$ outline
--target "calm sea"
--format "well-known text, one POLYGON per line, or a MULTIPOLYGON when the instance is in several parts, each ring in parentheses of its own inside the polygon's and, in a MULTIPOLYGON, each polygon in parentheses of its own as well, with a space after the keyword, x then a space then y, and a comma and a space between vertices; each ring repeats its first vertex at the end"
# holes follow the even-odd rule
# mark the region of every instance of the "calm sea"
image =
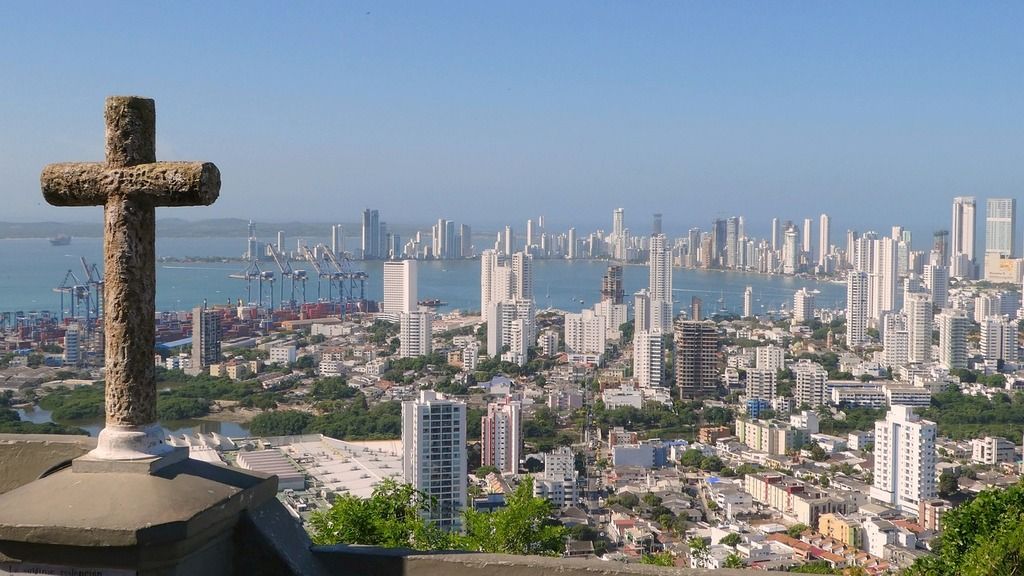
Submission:
MULTIPOLYGON (((61 310, 61 295, 53 290, 63 282, 69 270, 82 280, 86 277, 79 258, 102 267, 102 243, 100 238, 74 238, 69 246, 51 246, 46 239, 0 239, 0 312, 61 310)), ((701 297, 706 314, 721 307, 729 311, 740 313, 745 286, 752 286, 755 299, 755 311, 761 313, 791 307, 793 293, 803 287, 819 290, 817 306, 834 308, 845 307, 845 285, 799 278, 731 272, 676 269, 672 275, 677 311, 688 306, 692 296, 701 297)), ((228 277, 245 269, 242 262, 181 264, 157 262, 157 306, 159 310, 184 310, 200 304, 206 299, 212 304, 249 299, 249 282, 228 277)), ((601 278, 608 264, 600 261, 536 260, 535 265, 535 298, 538 308, 552 307, 572 311, 591 306, 598 300, 601 278)), ((479 310, 480 261, 420 261, 418 282, 420 299, 439 299, 448 303, 441 310, 479 310)), ((245 240, 237 238, 165 238, 157 240, 158 257, 236 257, 245 251, 245 240)), ((370 275, 365 287, 367 299, 382 299, 381 262, 355 262, 370 275)), ((624 286, 627 295, 648 286, 648 270, 646 266, 631 265, 624 268, 624 286)), ((306 284, 307 301, 317 300, 317 286, 311 265, 297 261, 292 267, 307 269, 312 277, 306 284)), ((280 298, 281 278, 274 284, 275 302, 280 298)), ((257 299, 258 283, 251 284, 251 300, 257 299)), ((273 262, 262 263, 263 269, 277 271, 273 262)), ((264 301, 269 304, 269 284, 264 285, 264 301)), ((310 246, 327 239, 309 238, 307 242, 310 246)), ((70 299, 65 295, 64 310, 70 310, 70 299)), ((285 296, 289 296, 290 288, 285 279, 285 296)), ((326 296, 328 287, 324 283, 321 293, 326 296)))

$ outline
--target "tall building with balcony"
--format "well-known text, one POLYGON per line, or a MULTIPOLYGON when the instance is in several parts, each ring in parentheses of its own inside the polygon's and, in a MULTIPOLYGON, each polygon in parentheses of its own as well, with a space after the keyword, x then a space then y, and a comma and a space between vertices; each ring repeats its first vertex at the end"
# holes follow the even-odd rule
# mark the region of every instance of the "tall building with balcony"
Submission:
POLYGON ((936 316, 936 321, 939 331, 939 348, 938 361, 946 369, 967 368, 967 337, 970 326, 970 320, 964 310, 946 309, 936 316))
POLYGON ((220 361, 221 353, 221 344, 222 334, 220 313, 214 310, 207 309, 204 305, 193 309, 192 318, 192 355, 190 369, 191 373, 197 374, 210 365, 220 361))
POLYGON ((404 358, 430 355, 432 351, 432 319, 433 313, 429 311, 416 311, 400 314, 399 357, 404 358))
POLYGON ((521 402, 505 398, 502 402, 488 403, 486 415, 481 417, 481 464, 489 466, 493 466, 503 473, 517 474, 519 470, 519 463, 522 458, 522 407, 521 402))
POLYGON ((467 454, 466 449, 466 407, 464 403, 447 399, 443 394, 423 390, 416 400, 402 402, 403 473, 405 481, 435 500, 435 507, 423 514, 445 530, 456 531, 461 529, 461 513, 466 501, 467 454))
POLYGON ((847 278, 846 337, 847 346, 851 348, 861 346, 867 342, 868 314, 868 274, 862 271, 850 271, 847 278))
POLYGON ((896 507, 901 511, 910 514, 918 514, 921 501, 936 498, 935 449, 936 423, 921 419, 910 406, 893 405, 883 420, 875 423, 874 470, 871 498, 896 507))

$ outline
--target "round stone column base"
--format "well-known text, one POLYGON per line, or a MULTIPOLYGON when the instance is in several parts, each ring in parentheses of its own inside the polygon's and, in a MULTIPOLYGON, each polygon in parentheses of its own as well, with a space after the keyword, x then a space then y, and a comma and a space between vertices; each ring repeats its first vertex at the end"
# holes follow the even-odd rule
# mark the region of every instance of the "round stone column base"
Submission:
POLYGON ((157 423, 144 426, 116 426, 108 425, 100 431, 97 441, 97 447, 88 454, 92 459, 111 460, 133 460, 148 459, 164 456, 173 452, 173 447, 166 442, 166 433, 157 423))

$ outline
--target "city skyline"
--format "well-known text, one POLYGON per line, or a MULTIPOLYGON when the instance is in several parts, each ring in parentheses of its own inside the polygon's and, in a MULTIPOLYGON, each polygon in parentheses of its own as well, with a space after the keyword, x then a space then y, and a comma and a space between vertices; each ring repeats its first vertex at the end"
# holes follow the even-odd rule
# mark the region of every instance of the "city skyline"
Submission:
POLYGON ((108 93, 142 93, 160 102, 160 157, 217 156, 225 174, 225 199, 204 213, 183 208, 172 215, 186 217, 307 218, 311 213, 350 223, 364 204, 389 212, 391 223, 409 222, 424 214, 487 227, 525 219, 549 202, 575 206, 571 223, 552 213, 548 227, 604 223, 606 210, 622 205, 629 215, 663 213, 669 235, 674 222, 699 223, 741 212, 768 215, 784 205, 805 208, 793 221, 826 212, 834 215, 833 228, 884 229, 895 212, 918 234, 948 225, 947 197, 1013 197, 1024 179, 1013 151, 1021 149, 1021 121, 1014 105, 1022 84, 1010 71, 1022 42, 1012 23, 1020 20, 1021 6, 944 7, 923 13, 912 5, 887 6, 885 19, 870 7, 644 6, 535 5, 533 11, 487 6, 367 6, 297 7, 285 14, 223 6, 192 6, 186 14, 141 5, 106 11, 72 5, 58 13, 32 5, 5 6, 5 21, 20 23, 2 37, 7 53, 23 55, 0 66, 9 87, 0 100, 9 127, 0 143, 0 175, 11 218, 67 221, 92 217, 45 207, 34 192, 39 168, 54 157, 102 157, 93 105, 108 93), (98 69, 91 64, 116 51, 121 65, 98 69), (143 35, 131 22, 158 20, 162 26, 143 35), (499 204, 481 210, 480 197, 496 198, 499 204))

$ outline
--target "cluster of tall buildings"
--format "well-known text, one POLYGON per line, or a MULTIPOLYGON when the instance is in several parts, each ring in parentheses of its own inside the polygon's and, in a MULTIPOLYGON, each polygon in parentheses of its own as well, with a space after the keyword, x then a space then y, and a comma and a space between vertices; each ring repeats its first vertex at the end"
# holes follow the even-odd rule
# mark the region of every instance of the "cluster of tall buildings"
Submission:
POLYGON ((524 366, 528 360, 528 350, 537 337, 534 295, 533 257, 525 252, 517 252, 507 256, 495 250, 485 250, 481 255, 481 313, 487 321, 487 337, 488 355, 524 366))

